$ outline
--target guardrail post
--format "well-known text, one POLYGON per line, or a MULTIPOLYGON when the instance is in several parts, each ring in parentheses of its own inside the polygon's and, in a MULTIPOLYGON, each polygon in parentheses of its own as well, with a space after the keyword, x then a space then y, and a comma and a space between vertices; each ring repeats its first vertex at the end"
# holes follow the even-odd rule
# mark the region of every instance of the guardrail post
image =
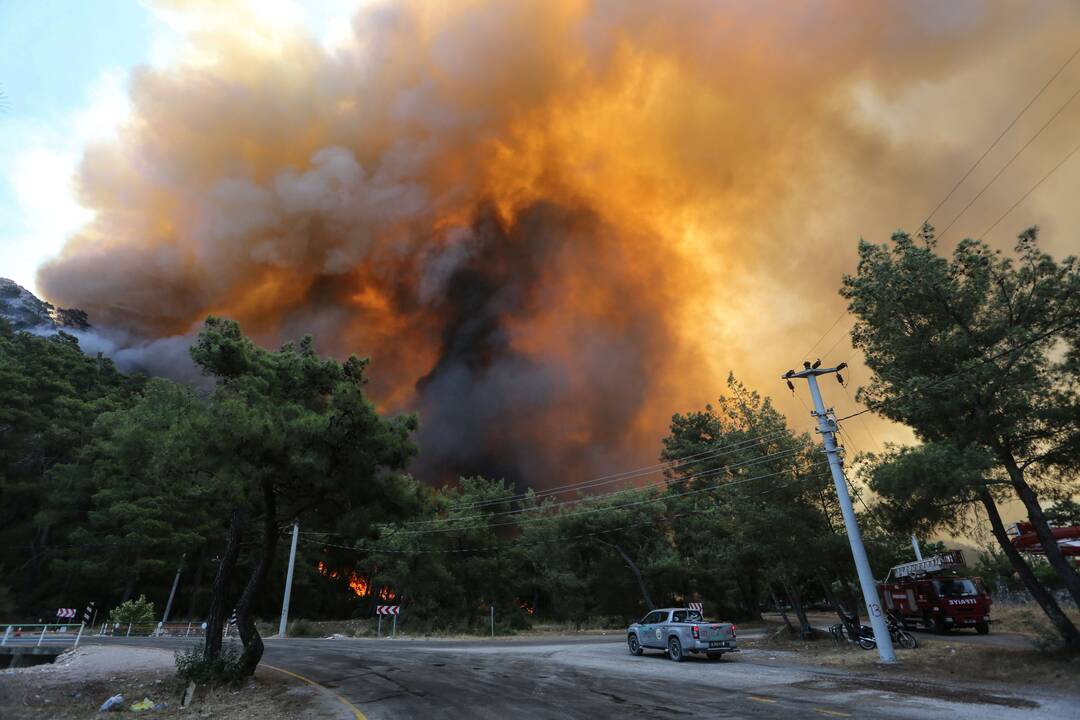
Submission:
POLYGON ((6 645, 7 642, 13 630, 13 627, 9 625, 7 627, 2 641, 0 641, 0 646, 6 645))
POLYGON ((187 625, 187 628, 185 633, 185 637, 189 637, 191 628, 191 624, 190 621, 187 625))
POLYGON ((128 637, 130 637, 132 626, 133 625, 129 622, 126 635, 128 637))
POLYGON ((77 648, 81 638, 85 624, 85 622, 80 624, 78 633, 74 644, 74 648, 77 648))
POLYGON ((36 646, 40 647, 43 641, 46 631, 48 627, 47 623, 43 628, 42 632, 36 645, 36 646))

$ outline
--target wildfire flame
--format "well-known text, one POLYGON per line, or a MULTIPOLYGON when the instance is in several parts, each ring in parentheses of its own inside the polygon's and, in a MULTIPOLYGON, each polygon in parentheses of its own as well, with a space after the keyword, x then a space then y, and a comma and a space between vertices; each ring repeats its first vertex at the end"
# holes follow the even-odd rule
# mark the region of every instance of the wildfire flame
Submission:
MULTIPOLYGON (((347 585, 357 597, 367 597, 371 592, 369 579, 352 569, 348 575, 347 585)), ((343 577, 339 571, 330 569, 324 561, 318 561, 317 566, 319 573, 333 580, 343 577)), ((382 586, 378 592, 378 599, 385 601, 396 599, 396 594, 387 586, 382 586)))

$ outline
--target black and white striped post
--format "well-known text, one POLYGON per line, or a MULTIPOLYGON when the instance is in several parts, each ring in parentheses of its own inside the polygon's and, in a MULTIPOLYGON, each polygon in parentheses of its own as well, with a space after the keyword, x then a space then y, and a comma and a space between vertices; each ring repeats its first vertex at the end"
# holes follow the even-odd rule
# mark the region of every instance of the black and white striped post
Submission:
POLYGON ((376 605, 376 611, 378 618, 377 637, 381 639, 381 619, 383 615, 388 615, 393 616, 393 624, 392 637, 396 637, 396 621, 400 610, 400 606, 394 605, 376 605))

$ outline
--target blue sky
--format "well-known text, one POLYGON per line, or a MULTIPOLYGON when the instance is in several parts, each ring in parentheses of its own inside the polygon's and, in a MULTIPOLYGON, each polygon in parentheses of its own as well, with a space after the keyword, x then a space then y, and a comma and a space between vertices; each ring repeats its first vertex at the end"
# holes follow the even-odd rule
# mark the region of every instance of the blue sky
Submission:
MULTIPOLYGON (((37 266, 60 251, 66 238, 92 216, 75 201, 72 180, 84 147, 95 140, 109 139, 127 111, 127 80, 131 70, 142 63, 159 67, 168 63, 179 41, 178 31, 164 12, 153 9, 153 0, 0 0, 0 87, 6 99, 0 114, 0 276, 8 277, 36 292, 35 277, 37 266)), ((301 24, 329 43, 346 31, 357 0, 239 0, 250 3, 263 16, 301 24)))
POLYGON ((135 0, 0 0, 0 82, 6 101, 0 116, 0 274, 32 288, 36 265, 59 250, 65 237, 86 215, 58 185, 69 181, 83 144, 104 132, 122 107, 127 71, 149 58, 154 20, 151 12, 135 0))

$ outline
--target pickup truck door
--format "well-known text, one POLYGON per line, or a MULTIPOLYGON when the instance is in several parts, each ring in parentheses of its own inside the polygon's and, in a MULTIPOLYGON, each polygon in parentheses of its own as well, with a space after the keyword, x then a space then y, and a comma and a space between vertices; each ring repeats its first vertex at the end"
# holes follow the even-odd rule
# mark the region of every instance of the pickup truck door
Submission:
POLYGON ((653 611, 646 616, 641 625, 639 631, 639 637, 643 646, 651 648, 665 648, 664 627, 667 617, 667 613, 659 611, 653 611))
POLYGON ((660 611, 660 619, 656 627, 659 632, 654 632, 655 647, 662 648, 667 648, 667 639, 669 634, 670 624, 670 612, 660 611))

